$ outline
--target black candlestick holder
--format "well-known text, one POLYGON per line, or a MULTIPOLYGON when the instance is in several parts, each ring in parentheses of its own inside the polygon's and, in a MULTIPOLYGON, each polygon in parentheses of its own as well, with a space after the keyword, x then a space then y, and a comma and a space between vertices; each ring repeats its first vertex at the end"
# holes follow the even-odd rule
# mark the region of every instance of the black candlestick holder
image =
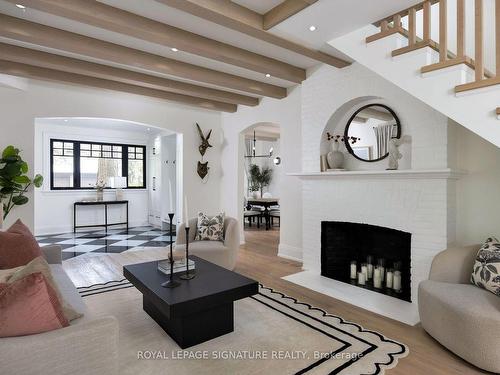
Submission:
POLYGON ((185 227, 186 241, 186 272, 180 276, 180 279, 185 280, 189 280, 193 279, 196 275, 195 271, 193 270, 189 270, 189 232, 190 228, 187 226, 185 227))
POLYGON ((162 287, 168 288, 172 288, 176 287, 180 285, 180 282, 175 280, 174 278, 173 265, 174 267, 173 248, 173 237, 172 233, 173 229, 173 221, 174 213, 170 213, 168 214, 170 221, 170 230, 169 228, 170 234, 170 275, 169 280, 161 284, 162 287))

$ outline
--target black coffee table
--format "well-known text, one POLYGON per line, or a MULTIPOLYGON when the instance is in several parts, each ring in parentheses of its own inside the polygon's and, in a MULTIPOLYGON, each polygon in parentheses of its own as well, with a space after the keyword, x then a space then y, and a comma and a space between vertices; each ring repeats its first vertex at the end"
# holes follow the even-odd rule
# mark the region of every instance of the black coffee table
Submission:
POLYGON ((258 293, 258 282, 221 267, 195 256, 189 256, 195 263, 197 276, 193 280, 182 281, 180 286, 175 288, 164 288, 160 285, 167 280, 167 276, 157 269, 157 261, 124 266, 123 271, 124 275, 143 295, 143 308, 169 335, 183 349, 234 331, 233 301, 254 295, 258 293))

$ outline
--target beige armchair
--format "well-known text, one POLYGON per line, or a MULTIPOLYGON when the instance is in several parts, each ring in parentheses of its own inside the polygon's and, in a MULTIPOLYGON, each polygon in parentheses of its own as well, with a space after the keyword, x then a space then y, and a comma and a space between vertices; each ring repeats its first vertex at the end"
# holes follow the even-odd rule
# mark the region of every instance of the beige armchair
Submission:
POLYGON ((423 328, 440 343, 459 356, 478 367, 496 373, 500 372, 500 336, 499 332, 500 322, 500 298, 492 293, 471 284, 470 279, 474 262, 479 246, 473 246, 447 249, 436 256, 432 263, 429 279, 420 283, 418 295, 420 319, 423 328))
MULTIPOLYGON (((189 253, 230 270, 233 270, 236 264, 237 256, 240 244, 240 234, 238 220, 226 216, 224 224, 224 241, 195 241, 196 230, 197 226, 197 218, 189 219, 189 224, 190 228, 189 235, 189 253)), ((185 230, 185 224, 183 223, 178 227, 175 249, 175 253, 185 252, 185 245, 186 241, 185 230)))

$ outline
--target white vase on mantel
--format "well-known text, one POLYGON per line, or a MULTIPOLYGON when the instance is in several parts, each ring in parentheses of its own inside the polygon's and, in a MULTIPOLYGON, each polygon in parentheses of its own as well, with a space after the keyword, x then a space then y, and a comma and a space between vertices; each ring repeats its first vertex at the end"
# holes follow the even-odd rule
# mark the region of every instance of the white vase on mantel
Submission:
POLYGON ((327 154, 327 158, 328 164, 330 169, 343 169, 344 159, 344 153, 339 150, 340 146, 339 142, 332 142, 332 151, 331 151, 327 154))

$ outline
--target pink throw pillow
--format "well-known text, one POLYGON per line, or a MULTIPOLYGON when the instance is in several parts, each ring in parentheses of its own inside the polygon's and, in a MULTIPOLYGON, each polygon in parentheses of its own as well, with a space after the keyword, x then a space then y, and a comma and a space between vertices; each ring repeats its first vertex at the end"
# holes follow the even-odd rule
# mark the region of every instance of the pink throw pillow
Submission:
POLYGON ((7 231, 0 231, 0 269, 7 269, 25 265, 34 259, 43 255, 35 238, 30 231, 28 227, 23 224, 21 220, 17 220, 7 231))
POLYGON ((11 284, 0 284, 0 337, 6 337, 27 335, 41 333, 69 326, 68 320, 64 316, 61 305, 52 287, 46 282, 45 278, 41 272, 37 272, 29 275, 11 284))

